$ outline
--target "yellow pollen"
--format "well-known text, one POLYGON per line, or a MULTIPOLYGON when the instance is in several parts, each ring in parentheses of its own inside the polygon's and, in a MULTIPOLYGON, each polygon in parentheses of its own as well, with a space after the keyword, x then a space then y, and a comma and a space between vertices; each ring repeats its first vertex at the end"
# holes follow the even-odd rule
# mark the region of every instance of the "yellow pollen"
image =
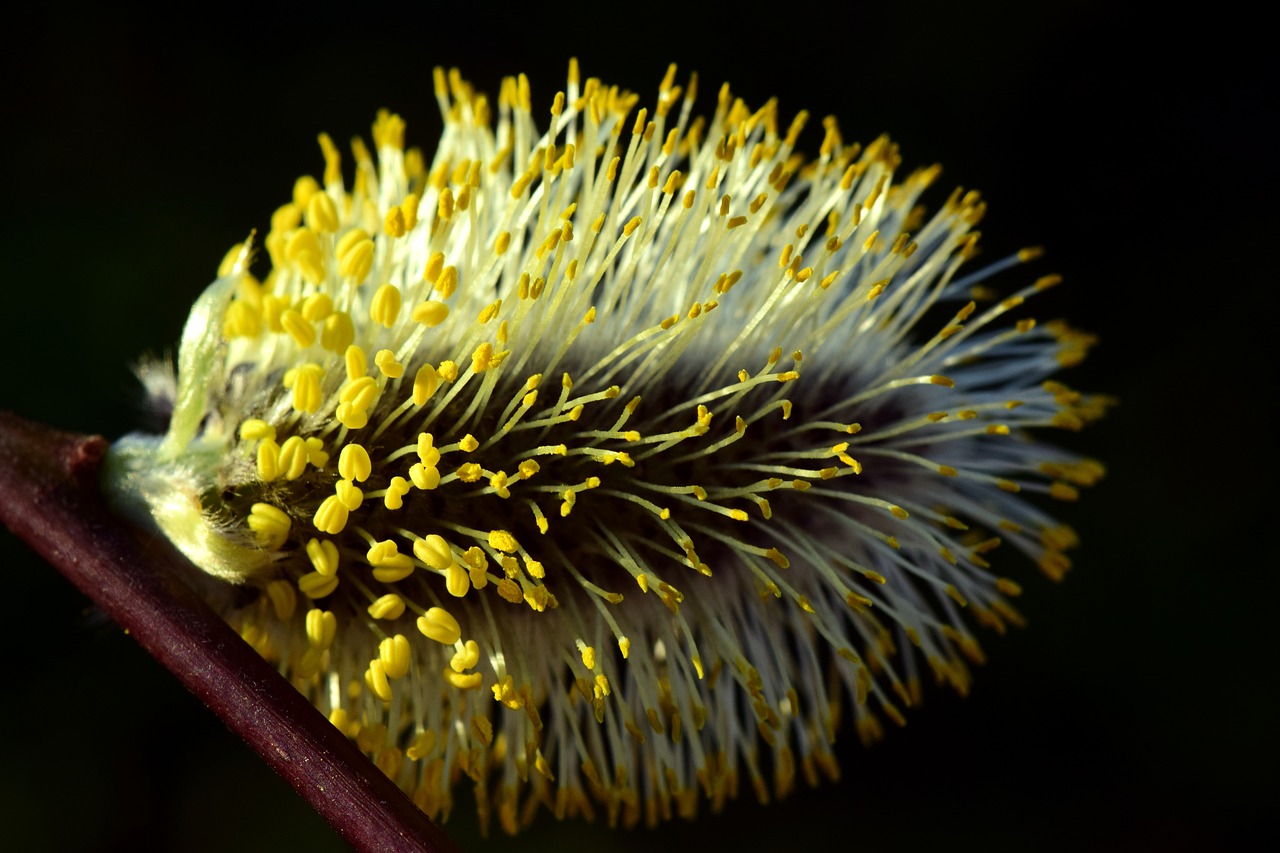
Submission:
POLYGON ((458 274, 455 266, 446 266, 442 271, 439 279, 436 283, 436 290, 446 299, 453 295, 456 290, 458 283, 458 274))
POLYGON ((489 531, 488 540, 489 545, 496 550, 506 553, 515 553, 518 549, 518 544, 513 536, 508 531, 497 529, 489 531))

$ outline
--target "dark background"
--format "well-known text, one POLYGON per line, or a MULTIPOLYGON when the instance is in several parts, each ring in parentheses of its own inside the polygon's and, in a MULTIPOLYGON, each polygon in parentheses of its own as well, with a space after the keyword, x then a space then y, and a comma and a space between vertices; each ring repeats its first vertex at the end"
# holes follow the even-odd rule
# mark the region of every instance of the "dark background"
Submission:
MULTIPOLYGON (((907 165, 945 164, 934 205, 956 184, 982 189, 990 204, 983 237, 990 259, 1042 242, 1049 254, 1028 276, 1058 270, 1068 282, 1035 312, 1100 332, 1103 344, 1066 381, 1122 398, 1111 418, 1069 442, 1108 462, 1110 477, 1064 513, 1084 537, 1075 570, 1061 586, 1025 573, 1030 629, 983 642, 990 657, 967 700, 934 690, 904 729, 869 751, 842 742, 844 780, 762 810, 750 799, 695 822, 624 834, 542 818, 517 842, 537 848, 801 849, 832 841, 852 849, 1240 849, 1275 813, 1277 766, 1274 497, 1275 321, 1263 301, 1275 289, 1275 63, 1251 36, 1263 27, 1219 5, 1196 9, 1196 20, 1141 16, 1082 1, 995 8, 970 4, 829 7, 791 4, 763 16, 729 4, 706 16, 654 4, 455 11, 395 4, 332 8, 307 3, 279 16, 240 5, 196 22, 109 10, 7 22, 0 80, 0 293, 0 407, 62 427, 115 437, 138 425, 130 362, 174 345, 192 298, 212 279, 221 256, 288 198, 294 177, 323 168, 314 135, 364 136, 379 106, 406 117, 409 141, 430 150, 438 128, 430 68, 450 64, 491 94, 504 73, 528 72, 542 117, 574 54, 587 74, 641 92, 648 106, 669 60, 700 73, 704 106, 724 78, 753 106, 776 94, 787 117, 801 108, 838 115, 846 139, 867 140, 887 130, 901 145, 907 165)), ((0 531, 0 829, 10 850, 341 850, 337 836, 165 672, 8 533, 0 531)), ((465 809, 447 826, 468 849, 514 849, 501 838, 484 848, 465 809)), ((814 120, 801 145, 812 153, 821 139, 814 120)))

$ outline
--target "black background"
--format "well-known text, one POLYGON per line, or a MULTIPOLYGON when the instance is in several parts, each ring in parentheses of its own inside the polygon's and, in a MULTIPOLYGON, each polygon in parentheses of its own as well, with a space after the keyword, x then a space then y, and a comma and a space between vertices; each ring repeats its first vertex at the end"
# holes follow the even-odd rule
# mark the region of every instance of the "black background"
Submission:
MULTIPOLYGON (((652 97, 669 61, 701 74, 704 106, 722 79, 754 106, 777 94, 785 117, 802 108, 837 115, 847 140, 892 133, 909 166, 944 163, 936 205, 954 184, 982 189, 991 206, 982 231, 990 259, 1041 242, 1049 252, 1030 275, 1061 271, 1068 281, 1035 313, 1044 320, 1062 314, 1103 337, 1091 360, 1065 377, 1075 386, 1119 395, 1123 403, 1105 423, 1068 441, 1109 463, 1110 477, 1064 513, 1084 537, 1075 570, 1060 586, 1026 574, 1028 630, 984 641, 989 657, 968 700, 934 690, 904 729, 867 751, 845 730, 842 781, 760 810, 750 799, 695 822, 624 834, 542 818, 515 842, 477 839, 466 808, 447 826, 468 849, 667 848, 803 849, 822 842, 852 849, 1232 849, 1247 847, 1276 804, 1275 583, 1274 317, 1264 302, 1276 288, 1275 63, 1253 37, 1263 26, 1218 5, 1187 20, 1083 4, 782 6, 764 15, 730 3, 707 15, 655 4, 459 10, 391 4, 357 8, 308 4, 278 15, 240 5, 215 14, 57 11, 40 20, 6 22, 0 82, 3 156, 0 160, 0 407, 62 427, 117 436, 138 425, 130 362, 175 344, 191 300, 212 278, 223 254, 288 198, 295 175, 322 170, 315 134, 365 135, 379 106, 404 115, 410 143, 429 149, 438 130, 430 68, 453 65, 490 94, 504 73, 528 72, 542 117, 574 54, 585 72, 652 97)), ((0 830, 9 849, 341 850, 337 836, 171 678, 8 533, 0 533, 0 830)), ((812 121, 801 147, 814 152, 821 134, 812 121)))

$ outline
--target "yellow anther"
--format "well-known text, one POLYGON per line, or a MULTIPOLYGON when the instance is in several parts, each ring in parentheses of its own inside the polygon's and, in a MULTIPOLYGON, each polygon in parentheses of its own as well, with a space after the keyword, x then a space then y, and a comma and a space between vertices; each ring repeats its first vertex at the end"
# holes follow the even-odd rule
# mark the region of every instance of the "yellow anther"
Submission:
POLYGON ((306 574, 299 578, 297 584, 300 591, 308 598, 314 600, 324 598, 332 594, 336 589, 339 583, 339 579, 336 575, 327 577, 314 572, 306 574))
POLYGON ((446 582, 446 589, 449 594, 455 597, 464 597, 470 589, 471 584, 467 570, 457 563, 452 563, 445 572, 446 582))
POLYGON ((454 564, 453 552, 447 541, 437 534, 431 534, 414 542, 413 550, 418 559, 437 571, 444 571, 454 564))
POLYGON ((470 434, 468 434, 458 443, 461 450, 467 453, 474 452, 479 446, 478 440, 470 434))
POLYGON ((349 480, 343 479, 334 484, 336 496, 343 506, 350 512, 358 510, 363 501, 363 492, 349 480))
POLYGON ((347 480, 367 481, 372 471, 372 463, 368 452, 362 445, 355 443, 349 443, 343 447, 340 454, 338 468, 340 476, 347 480))
POLYGON ((381 660, 372 660, 364 675, 365 684, 371 693, 384 702, 389 702, 394 697, 384 665, 381 660))
POLYGON ((327 193, 321 192, 312 193, 306 204, 306 218, 307 226, 317 233, 331 234, 336 232, 340 226, 337 209, 332 199, 327 193))
POLYGON ((286 373, 284 379, 285 387, 293 389, 292 406, 297 412, 312 413, 318 411, 323 401, 323 392, 321 386, 324 370, 319 364, 304 363, 286 373))
POLYGON ((389 329, 394 325, 398 318, 401 307, 401 294, 399 288, 392 284, 383 284, 375 293, 370 305, 370 315, 373 322, 389 329))
POLYGON ((299 208, 305 207, 308 203, 312 195, 320 190, 320 185, 311 175, 304 175, 296 180, 294 185, 292 194, 293 204, 299 208))
POLYGON ((346 311, 339 311, 331 314, 324 319, 320 335, 321 346, 326 350, 336 353, 344 353, 350 346, 355 339, 354 325, 352 319, 346 311))
POLYGON ((1055 482, 1050 485, 1049 494, 1053 497, 1061 500, 1074 501, 1079 498, 1079 490, 1073 486, 1063 482, 1055 482))
POLYGON ((955 382, 948 377, 940 375, 933 375, 928 378, 930 383, 953 389, 955 382))
MULTIPOLYGON (((317 265, 321 264, 322 247, 319 239, 315 232, 309 228, 304 227, 294 231, 284 246, 285 259, 302 267, 305 274, 307 265, 317 265)), ((313 285, 320 282, 312 281, 313 285)))
POLYGON ((411 649, 407 638, 402 634, 397 634, 381 641, 379 645, 379 658, 385 670, 387 677, 393 680, 401 678, 408 673, 411 660, 411 649))
POLYGON ((506 530, 494 529, 489 532, 488 539, 489 546, 497 550, 506 553, 515 553, 518 549, 518 544, 514 536, 506 530))
POLYGON ((625 637, 620 637, 618 640, 618 646, 623 658, 626 659, 629 657, 629 652, 631 644, 629 638, 625 637))
POLYGON ((433 396, 439 385, 439 376, 435 368, 429 364, 424 364, 416 373, 413 384, 412 397, 414 404, 419 406, 423 405, 433 396))
POLYGON ((441 458, 439 450, 434 447, 434 438, 432 434, 424 432, 419 434, 416 451, 422 464, 429 467, 435 466, 441 458))
POLYGON ((384 499, 384 506, 390 510, 399 510, 403 505, 403 497, 410 491, 411 487, 408 481, 404 477, 396 476, 389 482, 384 499))
POLYGON ((377 399, 378 391, 377 381, 372 377, 366 375, 346 382, 338 395, 341 403, 349 403, 355 409, 361 411, 367 411, 377 399))
POLYGON ((406 757, 413 761, 418 761, 431 754, 435 746, 437 738, 435 732, 430 729, 416 733, 405 752, 406 757))
POLYGON ((247 419, 241 423, 238 431, 240 439, 249 441, 263 439, 274 439, 276 434, 275 428, 261 419, 247 419))
POLYGON ((336 495, 331 495, 322 502, 313 517, 313 524, 319 531, 332 535, 340 533, 345 527, 348 520, 349 512, 346 507, 336 495))
POLYGON ((335 419, 344 426, 353 430, 361 429, 368 424, 368 411, 358 409, 349 403, 340 403, 335 412, 335 419))
POLYGON ((406 555, 399 553, 396 543, 391 540, 382 540, 374 543, 366 553, 366 559, 369 564, 378 568, 384 567, 389 568, 412 566, 412 560, 406 555))
POLYGON ((456 290, 458 283, 458 273, 456 267, 452 266, 447 266, 441 271, 439 279, 435 285, 435 289, 446 299, 450 297, 456 290))
POLYGON ((251 506, 247 521, 249 528, 254 532, 259 543, 268 550, 276 550, 283 546, 288 538, 292 522, 288 515, 280 509, 270 504, 256 503, 251 506))
POLYGON ((236 300, 229 304, 224 316, 222 332, 224 338, 229 340, 238 337, 253 338, 258 336, 262 330, 262 323, 260 315, 254 308, 244 301, 236 300))
POLYGON ((460 690, 475 689, 479 688, 482 684, 483 679, 480 673, 474 673, 462 674, 457 672, 450 668, 446 668, 443 673, 444 678, 454 687, 460 690))
POLYGON ((411 317, 414 322, 430 327, 437 326, 448 317, 449 309, 445 303, 437 301, 425 301, 412 308, 411 317))
POLYGON ((895 517, 901 520, 909 519, 909 513, 900 506, 893 505, 889 507, 890 513, 895 517))
POLYGON ((369 616, 376 620, 394 620, 399 618, 404 612, 406 608, 405 602, 398 594, 388 593, 375 600, 367 609, 369 616))
POLYGON ((473 668, 478 664, 480 656, 479 647, 475 640, 467 640, 464 644, 464 648, 453 655, 450 662, 450 668, 457 672, 461 673, 473 668))
POLYGON ((494 249, 495 254, 499 256, 504 255, 509 248, 511 243, 511 235, 509 231, 502 231, 496 239, 494 249))
POLYGON ((400 378, 404 373, 405 369, 404 365, 396 361, 394 353, 388 349, 379 350, 375 357, 375 362, 381 374, 389 378, 400 378))
POLYGON ((315 342, 316 335, 314 327, 297 310, 289 309, 283 312, 280 319, 281 324, 285 331, 299 347, 305 349, 315 342))
POLYGON ((272 482, 280 476, 281 470, 279 457, 280 453, 280 446, 272 438, 263 438, 259 443, 256 454, 256 471, 259 478, 264 482, 272 482))
POLYGON ((493 357, 493 345, 486 341, 479 344, 472 354, 472 371, 477 374, 485 371, 489 366, 490 361, 493 357))
POLYGON ((439 607, 432 607, 427 610, 423 616, 419 617, 416 624, 420 632, 429 639, 445 645, 453 645, 460 639, 461 631, 459 623, 449 612, 439 607))
POLYGON ((437 201, 437 215, 440 220, 445 220, 451 217, 454 211, 455 205, 455 200, 452 191, 446 187, 441 192, 437 201))
POLYGON ((1007 578, 997 578, 996 583, 997 590, 1003 594, 1016 597, 1022 594, 1022 588, 1019 584, 1012 580, 1007 578))
POLYGON ((332 298, 326 293, 318 293, 310 296, 303 300, 300 310, 301 315, 307 322, 321 322, 333 313, 333 307, 332 298))
POLYGON ((337 622, 335 613, 314 608, 307 612, 305 619, 305 629, 309 644, 313 647, 323 651, 331 646, 336 636, 337 622))
POLYGON ((285 580, 276 580, 269 583, 266 588, 266 595, 271 604, 273 612, 279 622, 287 622, 292 616, 296 607, 297 598, 294 586, 285 580))
POLYGON ((328 540, 321 540, 313 538, 306 545, 306 553, 315 571, 322 576, 330 577, 336 574, 340 561, 340 557, 336 544, 328 540))
POLYGON ((417 207, 422 201, 421 197, 415 192, 410 192, 401 203, 401 209, 404 221, 404 231, 408 232, 413 231, 417 224, 417 207))
POLYGON ((393 239, 401 237, 406 233, 406 224, 405 211, 399 206, 390 208, 384 220, 384 225, 383 229, 385 234, 393 239))
POLYGON ((375 244, 358 228, 346 235, 359 234, 360 238, 346 245, 346 252, 342 251, 343 244, 348 240, 346 236, 339 244, 339 259, 338 270, 340 275, 351 280, 357 284, 363 282, 371 272, 375 253, 375 244))
POLYGON ((304 439, 298 436, 291 436, 280 446, 279 457, 279 473, 288 480, 296 480, 304 474, 308 461, 307 449, 304 439))
MULTIPOLYGON (((417 488, 424 491, 430 491, 438 487, 441 479, 439 469, 435 466, 426 466, 421 463, 415 463, 410 469, 410 479, 417 488)), ((474 480, 464 480, 464 482, 474 482, 474 480)))
POLYGON ((444 255, 440 252, 434 252, 429 258, 424 270, 424 280, 434 285, 437 283, 444 267, 444 255))

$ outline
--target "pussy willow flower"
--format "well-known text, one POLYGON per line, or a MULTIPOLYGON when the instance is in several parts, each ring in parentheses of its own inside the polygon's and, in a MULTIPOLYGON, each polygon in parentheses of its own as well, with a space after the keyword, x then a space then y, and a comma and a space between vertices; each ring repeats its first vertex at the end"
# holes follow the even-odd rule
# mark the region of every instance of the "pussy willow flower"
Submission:
POLYGON ((452 72, 434 76, 445 129, 433 156, 403 146, 403 121, 383 112, 373 126, 374 151, 354 141, 354 179, 348 183, 337 147, 322 134, 323 179, 300 178, 262 241, 271 272, 255 279, 251 243, 235 247, 193 309, 182 338, 176 379, 152 366, 143 379, 173 410, 167 435, 125 438, 114 450, 116 488, 137 500, 195 565, 237 589, 222 605, 231 623, 435 818, 448 815, 463 776, 471 780, 481 815, 512 832, 539 811, 654 823, 753 788, 762 799, 837 772, 832 747, 843 716, 869 741, 919 699, 925 677, 964 691, 981 652, 970 626, 1018 624, 1017 585, 988 562, 1019 572, 1016 551, 1056 580, 1077 537, 1041 507, 1045 497, 1073 500, 1102 467, 1033 440, 1036 428, 1080 429, 1105 407, 1049 377, 1082 357, 1092 339, 1061 324, 1005 317, 1059 278, 1046 275, 999 299, 986 280, 1039 254, 1031 249, 967 274, 984 202, 958 189, 931 216, 918 204, 937 166, 895 180, 899 151, 883 137, 863 148, 845 143, 831 118, 815 160, 795 152, 805 113, 783 128, 773 101, 754 111, 721 88, 710 119, 692 118, 696 79, 677 87, 673 66, 648 111, 633 94, 580 78, 574 63, 544 133, 536 129, 526 78, 506 79, 494 104, 452 72))

